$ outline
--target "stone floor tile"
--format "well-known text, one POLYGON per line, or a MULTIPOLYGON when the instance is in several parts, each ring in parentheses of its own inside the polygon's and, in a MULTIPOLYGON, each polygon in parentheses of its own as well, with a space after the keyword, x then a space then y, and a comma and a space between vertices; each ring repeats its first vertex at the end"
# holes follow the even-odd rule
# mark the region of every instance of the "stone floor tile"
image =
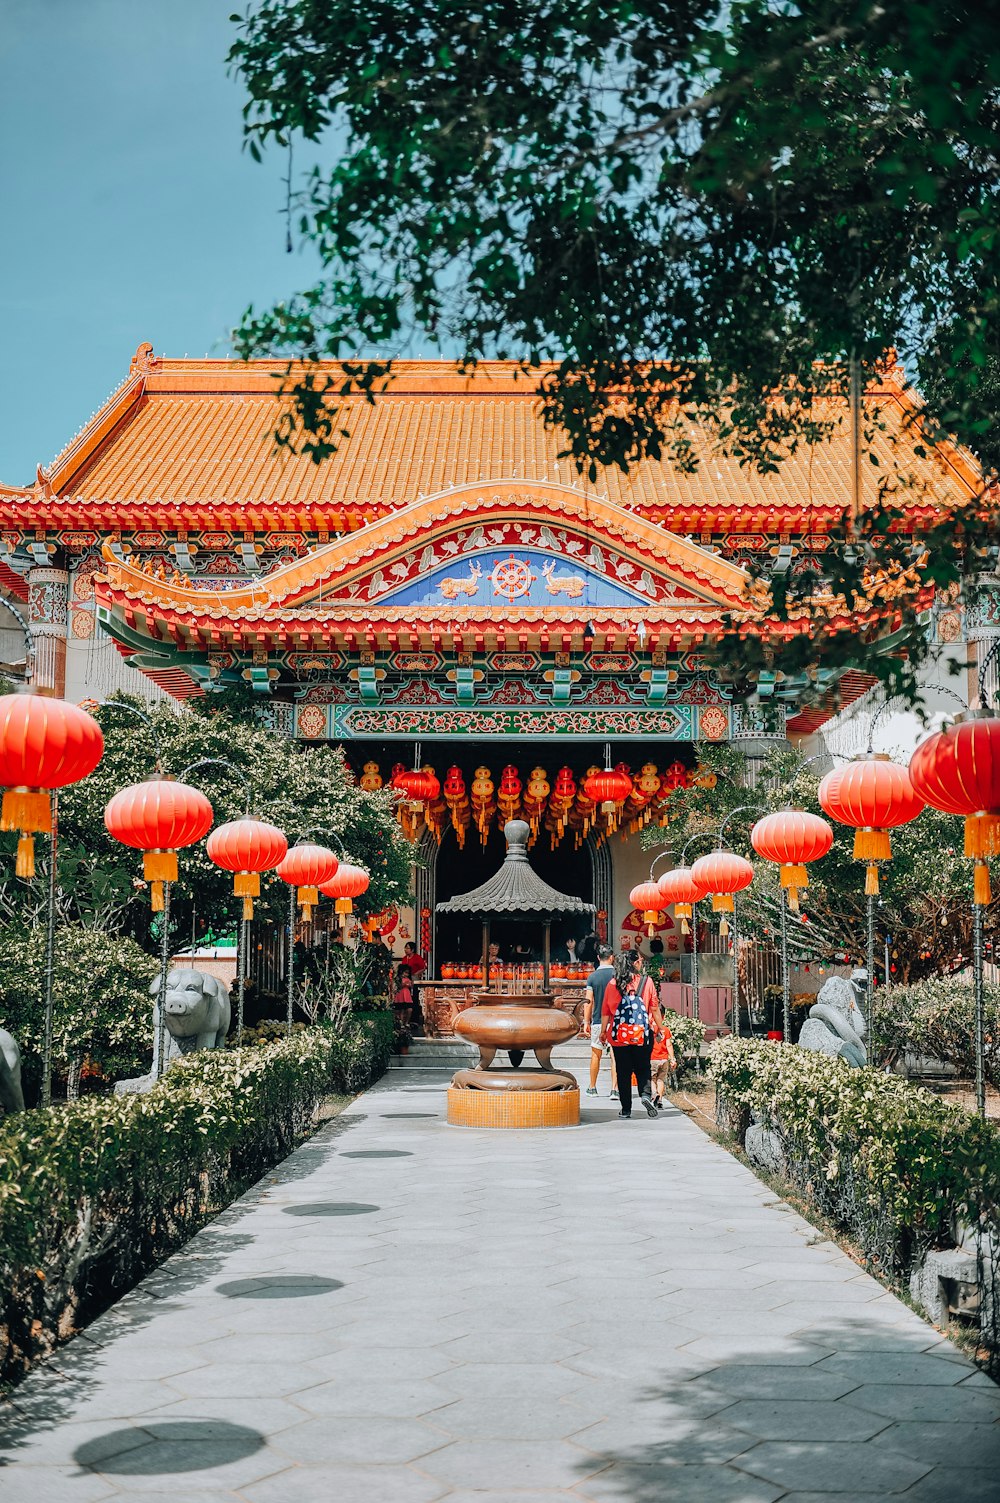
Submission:
POLYGON ((867 1384, 851 1389, 844 1401, 853 1407, 894 1420, 913 1422, 956 1422, 972 1424, 991 1424, 1000 1419, 1000 1390, 991 1384, 992 1392, 984 1388, 969 1388, 964 1382, 950 1388, 939 1385, 867 1384))
POLYGON ((430 1416, 454 1404, 455 1394, 439 1387, 431 1380, 415 1378, 408 1381, 329 1381, 294 1395, 294 1402, 300 1410, 312 1415, 369 1416, 397 1418, 430 1416))
POLYGON ((0 1495, 6 1503, 66 1503, 70 1498, 75 1503, 102 1503, 106 1499, 117 1499, 119 1495, 113 1484, 107 1479, 91 1474, 82 1474, 76 1465, 53 1466, 35 1465, 21 1468, 0 1470, 0 1495))
POLYGON ((959 1421, 925 1421, 919 1422, 898 1422, 883 1430, 873 1443, 886 1450, 899 1451, 937 1467, 952 1470, 994 1468, 1000 1482, 1000 1425, 993 1423, 978 1424, 959 1421))
POLYGON ((780 1400, 744 1399, 725 1411, 725 1424, 743 1430, 762 1440, 805 1441, 820 1436, 832 1441, 866 1441, 891 1424, 886 1418, 869 1414, 863 1415, 843 1403, 827 1400, 781 1398, 780 1400))
POLYGON ((564 1441, 523 1440, 513 1444, 508 1440, 457 1440, 421 1460, 421 1468, 443 1483, 474 1491, 537 1489, 567 1489, 604 1465, 599 1459, 587 1457, 564 1441))
POLYGON ((370 1463, 400 1464, 420 1459, 449 1441, 445 1434, 418 1420, 364 1416, 325 1415, 320 1418, 308 1419, 298 1426, 283 1432, 273 1440, 275 1448, 294 1462, 335 1464, 346 1462, 355 1464, 370 1463))
POLYGON ((935 1468, 904 1495, 907 1503, 996 1503, 998 1488, 997 1470, 993 1468, 982 1470, 945 1468, 935 1468))
POLYGON ((872 1491, 884 1495, 903 1493, 930 1470, 929 1465, 893 1451, 876 1449, 873 1444, 818 1441, 807 1443, 763 1442, 737 1460, 739 1469, 788 1489, 823 1491, 836 1494, 872 1491))
POLYGON ((293 1465, 261 1482, 241 1488, 240 1497, 250 1503, 432 1503, 447 1490, 444 1485, 409 1466, 361 1465, 338 1464, 334 1473, 328 1465, 293 1465))
POLYGON ((669 1466, 618 1462, 577 1485, 573 1495, 598 1503, 774 1503, 785 1491, 780 1487, 742 1474, 722 1465, 697 1465, 669 1466))
POLYGON ((891 1384, 948 1386, 958 1383, 968 1372, 960 1365, 931 1355, 873 1351, 862 1353, 836 1353, 824 1359, 821 1371, 834 1371, 857 1378, 858 1384, 891 1384))

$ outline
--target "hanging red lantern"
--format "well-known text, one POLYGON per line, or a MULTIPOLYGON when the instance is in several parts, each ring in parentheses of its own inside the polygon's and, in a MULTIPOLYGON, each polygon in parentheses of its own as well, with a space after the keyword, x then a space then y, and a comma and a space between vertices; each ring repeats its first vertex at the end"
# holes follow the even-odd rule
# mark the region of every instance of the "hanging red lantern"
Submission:
POLYGON ((658 883, 650 880, 636 886, 630 893, 629 900, 632 907, 641 914, 643 922, 647 925, 648 935, 652 937, 661 912, 667 906, 658 883))
POLYGON ((339 861, 334 852, 323 846, 307 842, 289 848, 285 857, 276 868, 276 875, 296 889, 302 920, 307 923, 311 918, 312 908, 319 902, 319 889, 322 883, 330 881, 338 871, 339 861))
POLYGON ((202 839, 211 827, 213 816, 212 805, 204 794, 189 785, 164 777, 128 787, 114 796, 106 807, 104 817, 106 827, 113 838, 130 847, 144 851, 143 878, 151 886, 151 908, 160 912, 164 905, 163 883, 178 880, 177 850, 191 845, 202 839))
POLYGON ((681 921, 682 933, 686 934, 690 932, 689 920, 693 917, 693 905, 705 896, 708 889, 695 879, 691 868, 679 867, 669 871, 659 878, 657 885, 659 889, 664 907, 673 905, 675 917, 681 921))
POLYGON ((320 884, 320 892, 335 900, 335 913, 349 916, 353 911, 353 899, 362 895, 370 886, 370 877, 367 871, 351 863, 341 863, 333 877, 320 884))
POLYGON ((798 913, 798 891, 809 885, 806 864, 821 858, 830 851, 833 841, 832 827, 821 817, 804 811, 789 809, 764 817, 755 824, 750 835, 751 843, 757 854, 779 865, 781 885, 787 890, 789 909, 798 913))
POLYGON ((818 800, 825 813, 842 824, 855 829, 853 858, 867 863, 865 892, 868 897, 879 893, 879 863, 891 860, 891 843, 889 830, 910 822, 922 811, 924 802, 914 789, 907 770, 882 754, 869 753, 830 773, 819 784, 818 800))
POLYGON ((406 804, 415 811, 422 811, 427 804, 437 799, 440 793, 440 783, 436 775, 424 768, 398 771, 392 778, 392 786, 402 793, 406 804))
POLYGON ((209 834, 206 850, 210 860, 219 867, 234 873, 234 895, 243 899, 243 919, 253 919, 253 899, 260 894, 260 873, 276 868, 286 855, 288 848, 287 838, 282 831, 270 823, 247 817, 221 825, 209 834))
POLYGON ((918 796, 940 812, 965 816, 965 855, 975 861, 974 902, 983 906, 991 901, 989 869, 985 860, 1000 851, 1000 718, 987 710, 976 710, 957 717, 955 723, 928 737, 916 748, 909 765, 910 780, 918 796))
POLYGON ((754 871, 750 862, 732 852, 717 850, 700 857, 694 864, 691 870, 693 880, 705 890, 706 895, 711 894, 713 912, 723 913, 723 918, 720 924, 720 933, 726 935, 730 931, 726 915, 735 911, 734 894, 749 887, 753 879, 754 871))
POLYGON ((15 875, 29 879, 35 877, 33 834, 51 831, 51 791, 82 780, 94 770, 103 754, 104 741, 100 726, 92 716, 68 701, 29 693, 0 696, 0 784, 4 789, 0 819, 0 830, 19 831, 15 875))
POLYGON ((619 810, 632 791, 632 780, 621 765, 613 769, 608 768, 594 772, 586 777, 583 787, 584 796, 592 803, 599 806, 606 819, 609 832, 616 828, 619 810))

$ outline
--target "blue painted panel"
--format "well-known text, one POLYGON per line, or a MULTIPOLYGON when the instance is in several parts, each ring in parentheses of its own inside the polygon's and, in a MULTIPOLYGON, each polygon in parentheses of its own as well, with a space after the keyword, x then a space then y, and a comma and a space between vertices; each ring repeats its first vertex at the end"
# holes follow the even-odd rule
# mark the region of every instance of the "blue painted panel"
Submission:
POLYGON ((629 589, 605 577, 585 563, 534 550, 503 548, 481 551, 447 563, 379 598, 379 604, 406 605, 439 605, 449 601, 474 606, 515 604, 540 607, 570 604, 576 607, 631 607, 650 604, 650 596, 629 589))

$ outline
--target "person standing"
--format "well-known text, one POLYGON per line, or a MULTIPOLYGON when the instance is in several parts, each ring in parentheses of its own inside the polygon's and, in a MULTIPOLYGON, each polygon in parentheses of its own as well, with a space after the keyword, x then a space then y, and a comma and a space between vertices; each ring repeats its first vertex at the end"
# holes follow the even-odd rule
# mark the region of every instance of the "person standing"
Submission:
POLYGON ((631 1116, 633 1074, 637 1084, 639 1097, 649 1117, 656 1118, 657 1110, 651 1095, 651 1054, 655 1035, 661 1032, 664 1026, 654 985, 645 972, 642 956, 628 950, 620 959, 614 978, 606 984, 602 1008, 601 1040, 610 1042, 615 1061, 621 1104, 620 1117, 627 1119, 631 1116))
POLYGON ((420 996, 419 981, 426 969, 426 960, 419 954, 416 944, 412 941, 407 941, 404 946, 404 952, 402 964, 410 974, 411 1008, 414 1029, 423 1027, 423 1017, 420 996))
MULTIPOLYGON (((597 953, 597 966, 587 979, 583 1019, 584 1028, 589 1032, 591 1046, 590 1067, 590 1082, 585 1094, 598 1096, 597 1084, 601 1061, 605 1046, 601 1039, 602 1006, 606 987, 614 977, 614 957, 610 946, 601 945, 597 953)), ((618 1088, 613 1054, 611 1060, 612 1084, 610 1099, 618 1099, 618 1088)))

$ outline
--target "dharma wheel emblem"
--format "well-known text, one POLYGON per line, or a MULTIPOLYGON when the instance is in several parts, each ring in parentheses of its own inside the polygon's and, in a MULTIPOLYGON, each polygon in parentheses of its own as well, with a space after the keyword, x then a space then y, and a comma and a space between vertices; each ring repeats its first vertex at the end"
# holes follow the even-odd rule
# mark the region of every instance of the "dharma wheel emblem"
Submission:
POLYGON ((526 561, 511 555, 506 559, 498 561, 489 575, 494 595, 503 595, 511 602, 529 592, 532 584, 537 578, 526 561))

